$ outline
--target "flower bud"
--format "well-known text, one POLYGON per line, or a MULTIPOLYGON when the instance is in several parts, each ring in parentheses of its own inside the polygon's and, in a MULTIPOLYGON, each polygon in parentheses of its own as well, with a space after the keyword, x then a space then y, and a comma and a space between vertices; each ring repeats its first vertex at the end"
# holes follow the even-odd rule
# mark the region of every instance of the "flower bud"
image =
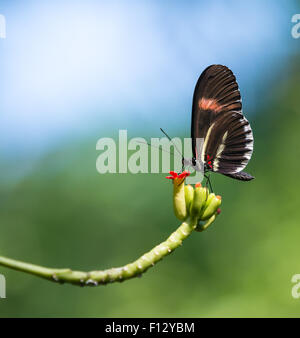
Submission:
POLYGON ((187 185, 186 187, 185 185, 185 198, 187 214, 189 215, 189 213, 192 201, 193 201, 194 191, 193 187, 191 185, 187 185))
POLYGON ((185 196, 185 190, 184 188, 185 186, 183 181, 179 183, 177 180, 174 180, 173 191, 173 204, 175 216, 180 220, 183 221, 186 219, 187 215, 186 205, 185 196))
POLYGON ((213 193, 209 195, 209 196, 206 203, 205 208, 201 217, 201 220, 204 221, 208 219, 214 215, 216 213, 217 213, 219 207, 221 203, 221 196, 216 196, 213 193))
POLYGON ((189 176, 190 174, 189 172, 185 171, 178 175, 176 172, 170 171, 171 176, 166 177, 173 180, 173 204, 175 216, 180 220, 183 221, 187 218, 188 214, 186 206, 185 191, 185 187, 184 183, 185 177, 189 176))
POLYGON ((205 204, 206 199, 208 192, 207 188, 204 188, 200 186, 196 186, 194 192, 193 202, 192 203, 190 213, 192 217, 194 217, 199 218, 202 212, 202 210, 205 204))
POLYGON ((201 232, 205 230, 213 223, 216 218, 216 214, 212 215, 206 222, 200 221, 199 220, 197 227, 195 229, 196 231, 201 232))

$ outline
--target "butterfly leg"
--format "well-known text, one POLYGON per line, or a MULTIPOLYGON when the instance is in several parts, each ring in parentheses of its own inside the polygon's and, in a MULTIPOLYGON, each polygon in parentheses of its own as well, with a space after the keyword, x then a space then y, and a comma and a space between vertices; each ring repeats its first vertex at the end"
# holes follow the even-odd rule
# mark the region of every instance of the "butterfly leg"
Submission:
POLYGON ((208 176, 204 175, 205 179, 206 177, 205 188, 207 189, 206 192, 206 197, 205 202, 207 199, 209 194, 208 191, 207 187, 208 185, 208 178, 209 180, 208 176))
POLYGON ((210 177, 208 174, 208 181, 211 192, 212 194, 213 192, 213 190, 210 179, 210 177))
MULTIPOLYGON (((204 175, 205 179, 206 177, 205 188, 209 187, 207 186, 209 185, 210 192, 214 193, 213 192, 213 190, 210 179, 210 175, 208 174, 209 175, 204 175)), ((207 192, 206 199, 207 200, 209 193, 207 188, 207 192)))

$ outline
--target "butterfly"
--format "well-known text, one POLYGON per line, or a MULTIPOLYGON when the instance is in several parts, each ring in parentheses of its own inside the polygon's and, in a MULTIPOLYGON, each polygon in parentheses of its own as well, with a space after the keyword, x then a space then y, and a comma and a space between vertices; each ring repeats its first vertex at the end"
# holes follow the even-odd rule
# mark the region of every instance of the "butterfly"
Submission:
POLYGON ((243 171, 252 156, 254 140, 252 130, 248 121, 244 116, 242 112, 242 103, 239 89, 236 78, 231 70, 225 66, 221 65, 211 65, 204 70, 198 80, 194 92, 193 98, 191 131, 193 158, 189 160, 184 159, 185 165, 188 164, 197 167, 197 163, 201 163, 204 167, 204 173, 211 172, 216 172, 238 180, 247 181, 254 179, 254 177, 243 171), (201 147, 198 146, 197 139, 204 139, 201 147))

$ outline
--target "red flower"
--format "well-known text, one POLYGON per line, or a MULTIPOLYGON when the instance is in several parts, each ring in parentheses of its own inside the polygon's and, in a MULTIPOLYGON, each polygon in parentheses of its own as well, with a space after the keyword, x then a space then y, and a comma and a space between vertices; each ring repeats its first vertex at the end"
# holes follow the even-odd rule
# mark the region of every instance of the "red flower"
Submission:
POLYGON ((189 173, 191 172, 185 171, 184 171, 180 174, 175 173, 177 172, 171 171, 169 172, 171 176, 168 176, 165 178, 174 180, 177 179, 184 179, 191 174, 189 173))

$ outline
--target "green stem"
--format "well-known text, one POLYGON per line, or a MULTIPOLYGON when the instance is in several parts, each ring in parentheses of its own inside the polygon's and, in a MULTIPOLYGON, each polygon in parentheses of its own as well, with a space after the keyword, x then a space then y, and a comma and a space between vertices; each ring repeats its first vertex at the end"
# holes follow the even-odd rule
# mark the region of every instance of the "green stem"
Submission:
POLYGON ((197 223, 197 219, 188 219, 187 221, 183 222, 179 228, 169 236, 167 240, 158 245, 148 252, 143 255, 135 261, 122 267, 114 268, 103 270, 86 272, 78 271, 74 271, 70 269, 56 269, 48 268, 23 262, 0 256, 0 265, 20 271, 32 274, 55 282, 64 283, 69 283, 82 286, 89 285, 91 286, 104 285, 108 283, 119 282, 139 276, 145 272, 157 262, 172 252, 183 243, 181 242, 188 237, 196 227, 197 223))

